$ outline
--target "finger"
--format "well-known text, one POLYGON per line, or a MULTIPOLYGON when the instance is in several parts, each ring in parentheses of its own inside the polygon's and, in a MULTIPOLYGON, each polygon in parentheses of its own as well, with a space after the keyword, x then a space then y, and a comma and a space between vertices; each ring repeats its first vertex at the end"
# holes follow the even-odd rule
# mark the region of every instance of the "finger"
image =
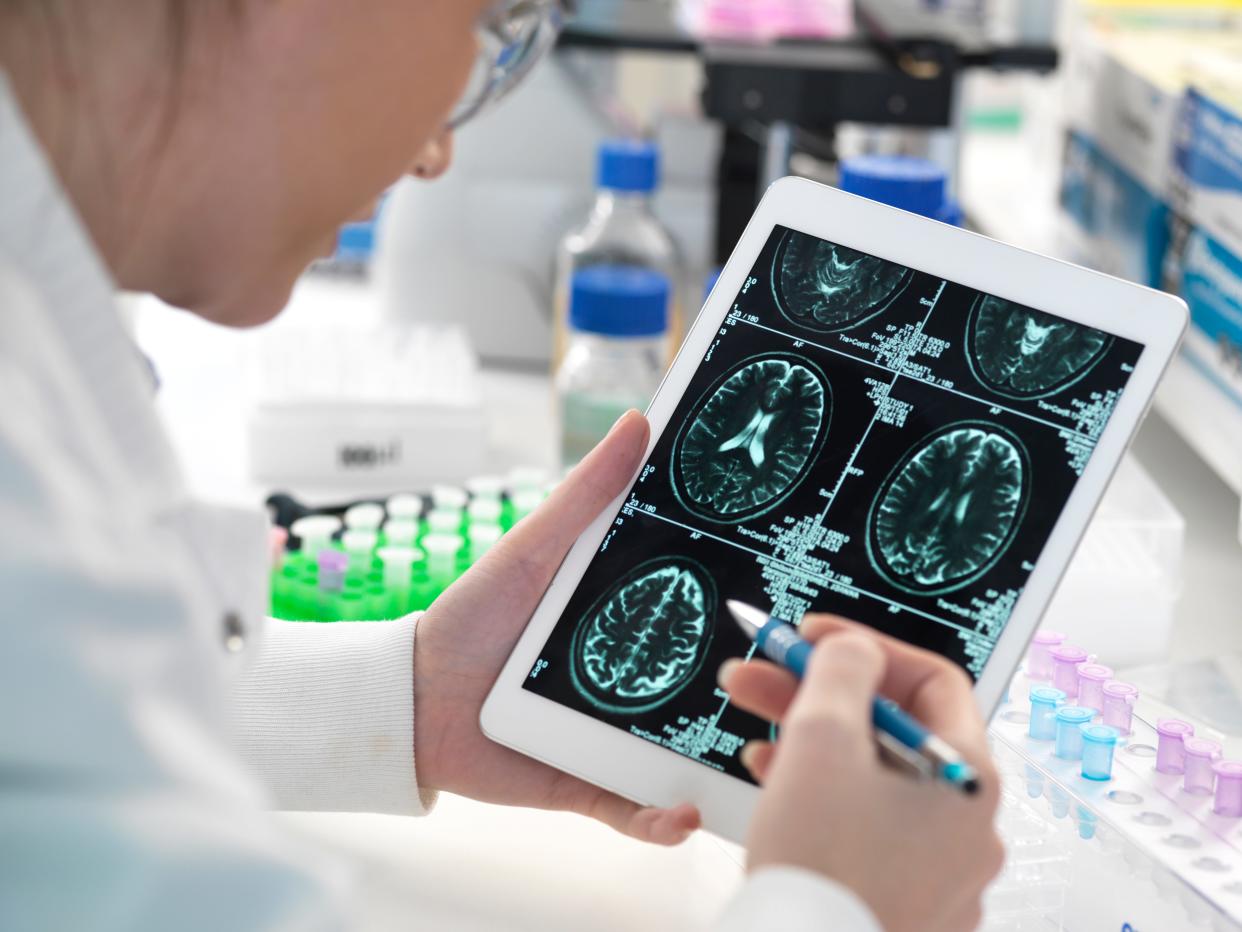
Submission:
POLYGON ((789 671, 766 660, 753 659, 749 661, 733 660, 726 661, 720 669, 718 684, 728 693, 733 704, 745 711, 770 721, 779 721, 783 719, 797 691, 798 685, 796 677, 789 671))
POLYGON ((690 804, 683 804, 667 809, 645 807, 608 791, 600 790, 587 809, 586 814, 622 833, 641 841, 663 845, 676 845, 684 841, 701 826, 701 817, 696 807, 690 804))
MULTIPOLYGON (((873 701, 884 674, 885 657, 875 639, 860 632, 844 632, 835 636, 821 639, 811 654, 803 681, 791 705, 784 724, 792 738, 810 731, 822 739, 823 750, 837 757, 846 744, 845 753, 876 753, 871 731, 873 701)), ((795 743, 800 747, 815 743, 798 739, 795 743)))
POLYGON ((805 616, 799 630, 801 635, 812 642, 829 635, 861 631, 876 640, 885 655, 885 672, 879 688, 882 693, 895 701, 931 729, 947 739, 955 739, 967 745, 958 749, 979 754, 985 741, 982 717, 974 698, 971 679, 960 667, 943 657, 839 616, 814 614, 805 616))
POLYGON ((489 569, 499 565, 516 567, 518 578, 505 581, 519 588, 508 593, 513 604, 529 600, 522 598, 532 593, 536 598, 541 595, 572 544, 609 503, 625 490, 645 453, 649 435, 649 426, 644 416, 632 409, 619 419, 605 438, 571 472, 543 504, 506 534, 481 563, 489 569))
POLYGON ((739 756, 740 761, 760 785, 765 782, 776 752, 775 744, 766 741, 752 740, 744 745, 739 756))

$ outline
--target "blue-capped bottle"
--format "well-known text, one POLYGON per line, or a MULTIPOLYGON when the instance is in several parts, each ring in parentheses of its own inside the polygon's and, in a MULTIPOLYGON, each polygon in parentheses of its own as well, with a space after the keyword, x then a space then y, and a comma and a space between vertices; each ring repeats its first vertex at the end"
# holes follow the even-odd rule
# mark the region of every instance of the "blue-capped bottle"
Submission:
POLYGON ((957 226, 961 226, 961 212, 959 206, 947 196, 947 175, 943 168, 929 160, 911 156, 889 155, 865 155, 842 160, 840 167, 839 186, 842 190, 892 206, 957 226))
POLYGON ((557 252, 553 363, 554 372, 564 358, 568 343, 568 318, 572 275, 580 270, 599 265, 638 267, 662 274, 672 286, 667 326, 670 351, 675 350, 684 334, 684 324, 677 293, 682 259, 672 236, 655 215, 653 201, 660 179, 660 150, 651 141, 618 139, 606 141, 599 146, 597 164, 597 196, 587 221, 562 239, 557 252))
POLYGON ((595 265, 576 272, 571 280, 567 350, 556 375, 562 462, 566 467, 576 463, 604 437, 615 421, 630 408, 646 410, 664 374, 668 352, 667 323, 672 284, 659 271, 632 265, 595 265))

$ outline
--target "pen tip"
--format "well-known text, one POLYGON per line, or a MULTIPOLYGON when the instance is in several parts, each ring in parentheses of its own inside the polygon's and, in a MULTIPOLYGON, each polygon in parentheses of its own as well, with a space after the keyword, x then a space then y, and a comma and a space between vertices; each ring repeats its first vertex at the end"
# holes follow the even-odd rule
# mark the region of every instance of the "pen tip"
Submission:
POLYGON ((964 793, 972 796, 977 794, 980 788, 979 782, 977 778, 972 778, 963 782, 961 786, 964 793))

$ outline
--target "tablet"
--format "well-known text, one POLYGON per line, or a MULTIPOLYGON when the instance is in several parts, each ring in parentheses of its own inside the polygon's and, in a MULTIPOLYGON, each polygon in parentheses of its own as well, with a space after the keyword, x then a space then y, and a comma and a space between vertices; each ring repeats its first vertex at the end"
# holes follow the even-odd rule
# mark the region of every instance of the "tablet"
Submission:
POLYGON ((480 724, 490 738, 646 805, 698 804, 707 828, 740 841, 757 793, 737 755, 746 740, 770 737, 773 726, 733 707, 715 680, 724 659, 751 655, 753 647, 721 607, 739 598, 796 623, 808 610, 838 613, 938 653, 970 672, 984 714, 995 707, 1182 335, 1188 313, 1178 299, 803 180, 787 178, 772 186, 755 213, 648 411, 652 443, 631 485, 578 540, 559 570, 484 705, 480 724))

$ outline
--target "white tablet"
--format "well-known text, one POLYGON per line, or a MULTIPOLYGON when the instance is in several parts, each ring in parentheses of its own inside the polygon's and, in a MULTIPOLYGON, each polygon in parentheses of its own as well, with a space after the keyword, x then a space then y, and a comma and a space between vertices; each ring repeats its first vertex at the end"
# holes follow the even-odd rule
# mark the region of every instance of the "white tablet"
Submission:
POLYGON ((489 738, 645 804, 697 803, 710 830, 740 841, 757 793, 737 757, 745 740, 770 736, 770 724, 733 708, 715 680, 724 659, 748 656, 753 648, 721 608, 728 598, 742 599, 795 622, 807 611, 837 612, 950 658, 972 674, 984 713, 996 705, 1184 331, 1187 309, 1175 298, 803 180, 788 178, 774 185, 760 204, 648 411, 653 442, 632 484, 579 539, 551 584, 482 709, 481 724, 489 738))

